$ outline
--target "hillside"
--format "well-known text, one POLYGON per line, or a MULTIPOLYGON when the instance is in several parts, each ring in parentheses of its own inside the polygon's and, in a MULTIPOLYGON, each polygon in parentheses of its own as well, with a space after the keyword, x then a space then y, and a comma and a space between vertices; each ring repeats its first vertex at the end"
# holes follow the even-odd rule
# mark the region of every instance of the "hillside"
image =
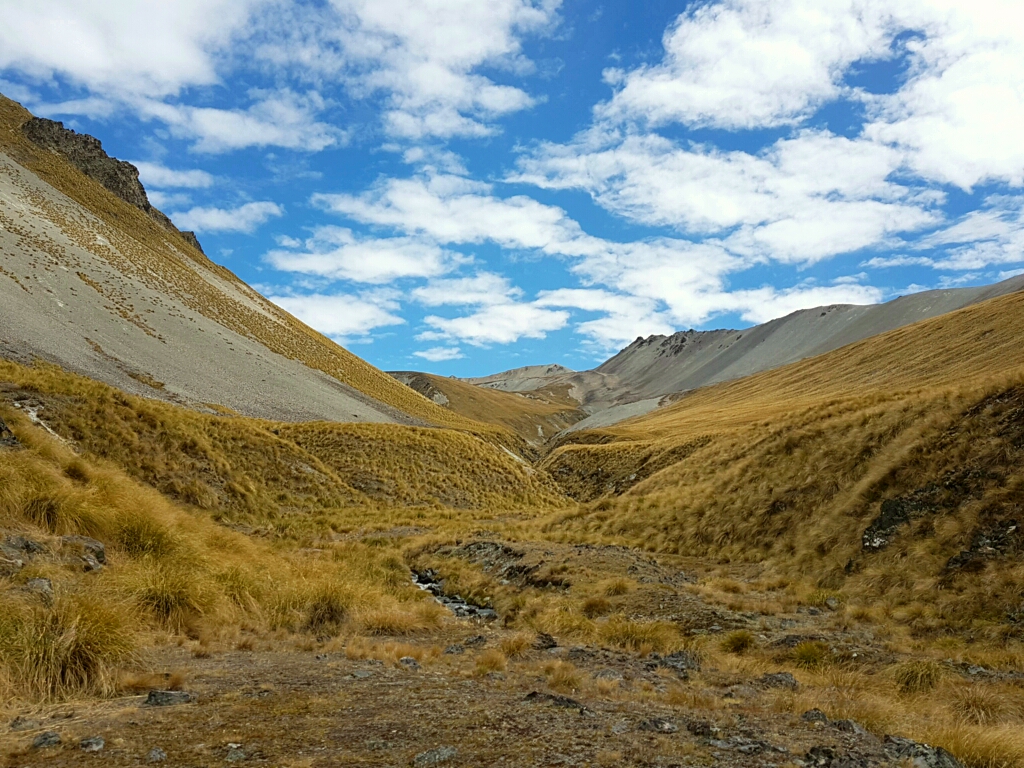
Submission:
POLYGON ((834 305, 803 310, 744 330, 683 331, 669 336, 639 338, 593 370, 578 372, 555 366, 533 366, 466 381, 484 387, 519 393, 534 392, 554 387, 566 389, 589 416, 570 427, 570 431, 599 428, 653 411, 668 401, 666 397, 724 381, 737 379, 831 351, 886 332, 1009 293, 1024 290, 1024 276, 1017 276, 991 286, 927 291, 902 297, 879 305, 834 305))
POLYGON ((596 502, 585 511, 550 525, 549 533, 578 540, 608 541, 729 561, 770 562, 775 567, 869 602, 884 599, 893 605, 918 605, 907 619, 921 631, 941 626, 1002 627, 1024 601, 1023 541, 1018 523, 1024 492, 1024 293, 1016 292, 868 339, 831 353, 690 393, 661 411, 602 430, 569 434, 542 464, 573 498, 596 502))
MULTIPOLYGON (((22 127, 35 124, 31 115, 14 102, 0 96, 0 349, 4 357, 26 361, 38 357, 131 392, 200 408, 212 403, 249 416, 293 421, 315 419, 449 425, 479 431, 493 428, 469 421, 424 399, 278 308, 226 270, 207 259, 192 236, 180 233, 145 200, 144 189, 131 187, 131 166, 109 159, 119 173, 113 181, 98 172, 97 176, 135 202, 123 199, 72 163, 74 151, 67 156, 30 140, 22 127)), ((97 141, 86 169, 93 168, 101 151, 97 141)))
POLYGON ((408 371, 388 372, 398 380, 439 405, 473 420, 497 425, 511 430, 532 445, 542 445, 553 436, 587 416, 569 394, 567 386, 554 386, 525 393, 509 392, 472 384, 458 379, 408 371))

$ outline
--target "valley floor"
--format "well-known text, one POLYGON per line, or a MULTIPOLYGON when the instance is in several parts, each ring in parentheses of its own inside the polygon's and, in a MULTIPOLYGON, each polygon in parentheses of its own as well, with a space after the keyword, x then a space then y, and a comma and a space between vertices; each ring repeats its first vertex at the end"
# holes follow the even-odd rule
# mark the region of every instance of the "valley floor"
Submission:
MULTIPOLYGON (((396 636, 355 634, 330 637, 262 632, 156 637, 142 665, 150 672, 125 681, 119 696, 38 706, 5 706, 0 745, 7 766, 132 765, 162 762, 167 765, 382 766, 598 766, 955 766, 946 754, 887 735, 938 738, 973 765, 1020 765, 1024 754, 1019 727, 1024 694, 1024 654, 995 656, 964 645, 936 649, 896 635, 886 624, 858 619, 827 594, 798 598, 752 566, 721 567, 689 559, 652 556, 629 548, 543 542, 505 542, 479 537, 456 546, 430 547, 419 556, 423 566, 467 568, 481 581, 510 591, 549 590, 553 598, 578 590, 592 595, 583 607, 600 625, 602 612, 629 617, 616 633, 584 640, 579 631, 544 633, 514 631, 478 618, 446 618, 437 629, 396 636), (147 706, 149 688, 187 690, 193 701, 172 706, 147 706), (681 645, 654 630, 680 629, 688 640, 681 645), (81 740, 102 737, 102 751, 84 752, 81 740), (32 747, 47 732, 60 735, 56 746, 32 747)), ((393 545, 415 529, 373 534, 380 546, 393 545)))

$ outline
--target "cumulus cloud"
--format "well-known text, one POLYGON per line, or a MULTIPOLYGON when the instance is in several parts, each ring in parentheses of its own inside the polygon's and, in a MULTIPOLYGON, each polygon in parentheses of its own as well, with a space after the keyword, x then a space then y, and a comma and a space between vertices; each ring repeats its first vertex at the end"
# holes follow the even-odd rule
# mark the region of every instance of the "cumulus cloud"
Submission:
POLYGON ((449 361, 464 358, 465 356, 461 351, 459 347, 434 347, 429 349, 413 352, 413 355, 427 360, 433 362, 449 361))
POLYGON ((443 249, 434 243, 419 238, 407 237, 386 238, 360 237, 347 228, 324 226, 315 228, 313 235, 303 243, 285 238, 284 246, 303 250, 273 250, 267 254, 266 260, 279 270, 363 283, 382 284, 405 278, 432 278, 449 272, 470 259, 462 255, 443 249))
POLYGON ((281 216, 284 212, 282 207, 272 202, 264 201, 247 203, 232 209, 212 207, 195 207, 187 211, 170 214, 172 218, 180 227, 201 232, 236 232, 251 233, 259 226, 272 218, 281 216))
POLYGON ((168 168, 160 164, 146 161, 132 161, 140 173, 140 178, 146 187, 153 187, 158 189, 177 188, 207 188, 213 185, 214 177, 206 171, 196 169, 190 170, 177 170, 168 168))
POLYGON ((452 318, 429 315, 423 321, 435 330, 420 334, 417 338, 424 340, 457 339, 476 346, 482 346, 493 343, 506 344, 515 342, 522 338, 544 338, 548 332, 560 330, 567 325, 570 315, 567 311, 545 309, 534 304, 509 302, 511 303, 485 305, 468 315, 452 318))
POLYGON ((397 302, 370 296, 356 296, 344 294, 319 294, 284 296, 269 295, 269 299, 310 326, 341 343, 364 337, 376 328, 404 324, 406 320, 395 314, 400 308, 397 302))

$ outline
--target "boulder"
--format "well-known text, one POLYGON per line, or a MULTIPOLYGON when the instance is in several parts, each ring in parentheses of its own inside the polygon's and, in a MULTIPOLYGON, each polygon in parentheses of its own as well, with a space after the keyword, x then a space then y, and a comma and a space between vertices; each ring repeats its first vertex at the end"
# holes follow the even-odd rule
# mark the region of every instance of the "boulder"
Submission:
POLYGON ((884 740, 884 748, 887 755, 894 760, 909 760, 913 768, 964 768, 963 764, 947 751, 940 747, 934 747, 905 738, 893 736, 886 736, 884 740))
POLYGON ((144 705, 157 707, 181 705, 190 703, 195 700, 195 696, 189 692, 181 691, 151 690, 148 695, 144 705))

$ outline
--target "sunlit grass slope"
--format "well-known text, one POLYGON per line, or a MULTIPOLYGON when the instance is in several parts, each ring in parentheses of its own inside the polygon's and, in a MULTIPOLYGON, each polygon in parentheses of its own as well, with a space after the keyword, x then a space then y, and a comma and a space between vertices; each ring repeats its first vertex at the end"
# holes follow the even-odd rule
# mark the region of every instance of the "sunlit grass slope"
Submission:
POLYGON ((210 637, 244 642, 246 634, 293 633, 330 637, 340 632, 402 633, 437 625, 442 610, 409 582, 408 571, 398 551, 371 547, 357 541, 340 541, 318 554, 254 539, 217 524, 204 512, 177 505, 150 487, 131 478, 112 463, 74 453, 13 408, 0 405, 0 414, 21 440, 23 449, 0 448, 0 529, 5 537, 17 535, 33 542, 34 552, 23 569, 0 581, 0 696, 7 702, 16 699, 58 699, 83 693, 103 693, 118 689, 121 672, 139 665, 139 649, 163 636, 176 635, 200 652, 210 637), (77 543, 62 537, 85 535, 105 543, 106 564, 100 571, 85 572, 77 543), (53 594, 38 590, 39 579, 49 579, 53 594))
POLYGON ((431 399, 438 394, 443 395, 441 402, 445 408, 475 421, 484 422, 509 429, 531 443, 542 443, 553 435, 586 417, 586 413, 579 409, 579 403, 567 395, 568 385, 561 387, 561 391, 546 390, 524 394, 508 392, 472 385, 456 379, 423 373, 402 372, 395 375, 422 394, 431 399))
MULTIPOLYGON (((40 148, 24 137, 19 127, 32 116, 20 105, 0 95, 0 150, 91 212, 107 225, 101 235, 112 247, 102 245, 94 233, 88 233, 45 200, 32 200, 78 244, 108 261, 121 272, 181 301, 186 306, 236 332, 257 341, 277 353, 321 371, 398 410, 431 423, 489 433, 495 428, 475 423, 450 410, 443 409, 305 325, 264 298, 223 267, 215 264, 178 235, 161 227, 145 213, 128 204, 73 167, 57 154, 40 148)), ((131 306, 113 307, 131 321, 131 306)), ((41 241, 37 245, 44 249, 47 244, 41 241)))
POLYGON ((448 429, 328 423, 285 424, 245 418, 204 414, 160 401, 127 395, 113 388, 43 363, 30 367, 0 361, 0 399, 42 403, 45 422, 85 453, 113 462, 134 477, 179 502, 207 510, 222 520, 269 528, 278 533, 310 528, 318 519, 326 526, 346 508, 380 506, 486 509, 561 507, 567 502, 543 471, 538 473, 509 452, 474 435, 448 429))
POLYGON ((741 561, 766 560, 781 570, 815 579, 823 588, 846 589, 894 608, 924 601, 929 608, 906 609, 906 618, 922 628, 981 620, 1001 624, 1024 608, 1024 540, 1013 523, 1024 511, 1024 293, 1016 293, 876 337, 814 359, 692 393, 670 408, 602 431, 577 434, 551 454, 543 465, 569 494, 593 504, 549 526, 552 536, 630 543, 655 550, 741 561), (862 535, 880 513, 883 500, 899 509, 908 522, 897 526, 889 546, 878 551, 862 547, 862 535), (950 558, 968 551, 965 566, 950 558))

